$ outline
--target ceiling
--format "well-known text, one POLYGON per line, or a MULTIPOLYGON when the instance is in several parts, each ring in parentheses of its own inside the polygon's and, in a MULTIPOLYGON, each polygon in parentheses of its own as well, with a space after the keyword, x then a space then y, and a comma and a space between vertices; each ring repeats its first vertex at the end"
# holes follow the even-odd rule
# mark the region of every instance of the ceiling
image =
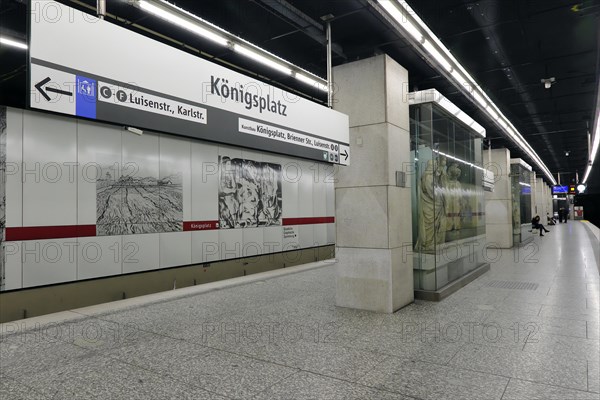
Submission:
MULTIPOLYGON (((408 0, 411 6, 477 81, 526 139, 554 174, 561 172, 561 183, 574 183, 577 171, 583 179, 588 156, 588 132, 591 128, 598 95, 600 63, 600 0, 483 0, 477 1, 451 0, 408 0), (555 77, 556 83, 546 90, 540 79, 555 77)), ((416 53, 404 39, 392 30, 385 20, 363 0, 171 0, 177 5, 285 59, 322 77, 326 77, 326 54, 322 16, 331 14, 334 48, 333 65, 337 65, 378 54, 387 53, 410 71, 410 90, 436 88, 486 128, 492 148, 508 147, 514 157, 521 157, 533 165, 532 161, 503 136, 497 128, 453 86, 416 53)), ((326 102, 323 94, 291 78, 249 62, 236 54, 145 14, 122 0, 107 0, 107 11, 121 20, 107 19, 201 56, 254 75, 290 90, 299 91, 316 101, 326 102), (165 36, 160 39, 148 29, 165 36)), ((25 105, 25 57, 21 51, 2 49, 0 55, 0 104, 25 105)), ((0 27, 25 37, 26 29, 26 8, 23 0, 0 0, 0 27)), ((93 12, 96 0, 62 0, 66 4, 93 12)), ((592 191, 600 192, 600 167, 596 166, 588 182, 592 191)))

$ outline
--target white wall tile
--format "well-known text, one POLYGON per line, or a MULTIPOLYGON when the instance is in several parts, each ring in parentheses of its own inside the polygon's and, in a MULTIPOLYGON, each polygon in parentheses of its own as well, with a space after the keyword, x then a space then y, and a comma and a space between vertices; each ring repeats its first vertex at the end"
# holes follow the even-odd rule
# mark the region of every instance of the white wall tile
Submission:
POLYGON ((301 225, 298 227, 299 237, 299 244, 301 248, 306 248, 313 247, 317 245, 315 239, 314 233, 315 229, 314 229, 316 225, 301 225))
POLYGON ((23 226, 66 225, 77 225, 77 174, 76 121, 72 119, 31 112, 26 112, 23 127, 23 181, 23 226))
POLYGON ((156 269, 160 268, 159 261, 160 233, 151 234, 123 235, 121 254, 123 269, 123 273, 129 273, 156 269))
POLYGON ((283 248, 283 226, 274 226, 272 227, 267 227, 263 228, 263 233, 264 253, 270 253, 281 252, 283 248))
POLYGON ((170 232, 168 233, 160 233, 160 268, 188 265, 192 263, 192 232, 170 232))
POLYGON ((56 283, 74 281, 77 277, 77 238, 69 238, 67 239, 59 239, 23 241, 21 247, 21 252, 23 263, 23 287, 31 287, 56 283))
POLYGON ((4 242, 5 260, 5 283, 4 290, 22 289, 22 261, 21 250, 22 242, 18 241, 13 242, 4 242))
POLYGON ((192 263, 197 264, 216 261, 220 259, 219 240, 219 230, 208 230, 206 231, 197 231, 191 232, 192 249, 192 263))
POLYGON ((328 244, 328 230, 327 225, 329 224, 317 224, 313 226, 314 230, 313 237, 314 245, 317 246, 322 246, 328 244))
POLYGON ((23 134, 23 110, 7 108, 7 123, 6 152, 6 227, 22 227, 22 222, 23 201, 22 192, 22 174, 23 134))
POLYGON ((242 257, 243 239, 243 229, 220 229, 219 232, 220 259, 224 260, 227 259, 238 258, 242 257))
POLYGON ((313 216, 313 189, 315 178, 315 171, 314 164, 306 161, 298 161, 302 169, 302 175, 300 180, 298 183, 298 217, 308 217, 313 216))
POLYGON ((78 244, 77 279, 87 279, 108 276, 118 275, 122 273, 122 236, 105 236, 101 237, 85 237, 77 239, 78 244))
POLYGON ((253 256, 265 253, 264 247, 264 231, 266 228, 261 227, 259 228, 247 228, 241 229, 243 238, 242 257, 253 256))

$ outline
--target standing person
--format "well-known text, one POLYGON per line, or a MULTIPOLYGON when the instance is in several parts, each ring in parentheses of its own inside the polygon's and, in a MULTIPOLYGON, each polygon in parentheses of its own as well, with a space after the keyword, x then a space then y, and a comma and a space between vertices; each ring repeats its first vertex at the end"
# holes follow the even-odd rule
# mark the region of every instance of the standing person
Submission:
POLYGON ((545 228, 540 222, 540 218, 539 215, 536 215, 532 220, 532 228, 535 229, 539 229, 540 231, 540 236, 543 237, 543 232, 551 232, 545 228))
POLYGON ((564 208, 560 207, 558 211, 559 221, 559 223, 562 223, 563 221, 564 208))

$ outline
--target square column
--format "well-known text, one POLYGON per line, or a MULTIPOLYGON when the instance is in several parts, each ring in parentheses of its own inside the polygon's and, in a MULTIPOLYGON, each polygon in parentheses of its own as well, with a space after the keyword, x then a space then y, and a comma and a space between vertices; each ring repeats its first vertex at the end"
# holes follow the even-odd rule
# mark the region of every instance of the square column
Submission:
POLYGON ((532 217, 539 214, 541 218, 542 217, 540 209, 538 206, 538 198, 540 197, 538 194, 538 189, 541 194, 541 189, 536 184, 536 174, 533 170, 530 175, 530 179, 531 199, 531 213, 532 217))
POLYGON ((510 165, 510 151, 504 148, 491 150, 491 157, 490 164, 486 167, 494 173, 494 192, 485 192, 486 220, 486 239, 488 243, 492 243, 499 248, 509 248, 513 247, 512 197, 511 190, 510 165))
POLYGON ((539 215, 541 220, 542 224, 547 225, 547 220, 546 215, 548 211, 547 206, 547 187, 542 178, 537 176, 536 181, 536 186, 537 190, 536 195, 536 204, 537 212, 532 216, 539 215))
POLYGON ((335 67, 333 72, 336 91, 333 109, 350 115, 350 134, 351 164, 346 167, 340 167, 335 186, 336 198, 337 260, 336 305, 345 307, 390 313, 414 301, 412 249, 411 193, 407 183, 404 188, 396 186, 396 171, 410 171, 413 164, 410 159, 409 106, 407 98, 408 88, 408 72, 386 54, 335 67))

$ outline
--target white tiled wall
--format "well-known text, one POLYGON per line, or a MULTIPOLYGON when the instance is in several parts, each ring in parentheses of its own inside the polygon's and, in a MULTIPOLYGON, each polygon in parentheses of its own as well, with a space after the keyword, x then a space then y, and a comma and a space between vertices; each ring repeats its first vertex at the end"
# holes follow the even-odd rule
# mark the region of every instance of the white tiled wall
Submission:
MULTIPOLYGON (((174 170, 182 171, 183 189, 183 221, 218 221, 218 155, 282 164, 283 218, 324 217, 334 215, 334 189, 331 166, 282 156, 149 132, 139 136, 115 126, 8 108, 7 163, 22 168, 11 174, 7 169, 7 227, 96 225, 96 181, 100 174, 99 165, 113 165, 137 176, 164 176, 174 170)), ((8 242, 6 256, 6 290, 14 289, 214 261, 326 244, 335 242, 334 224, 293 226, 297 237, 283 239, 283 226, 272 227, 89 237, 8 242)))
POLYGON ((23 146, 22 150, 23 158, 23 226, 72 225, 77 224, 77 124, 75 120, 63 117, 52 117, 39 113, 26 112, 23 124, 23 146))

